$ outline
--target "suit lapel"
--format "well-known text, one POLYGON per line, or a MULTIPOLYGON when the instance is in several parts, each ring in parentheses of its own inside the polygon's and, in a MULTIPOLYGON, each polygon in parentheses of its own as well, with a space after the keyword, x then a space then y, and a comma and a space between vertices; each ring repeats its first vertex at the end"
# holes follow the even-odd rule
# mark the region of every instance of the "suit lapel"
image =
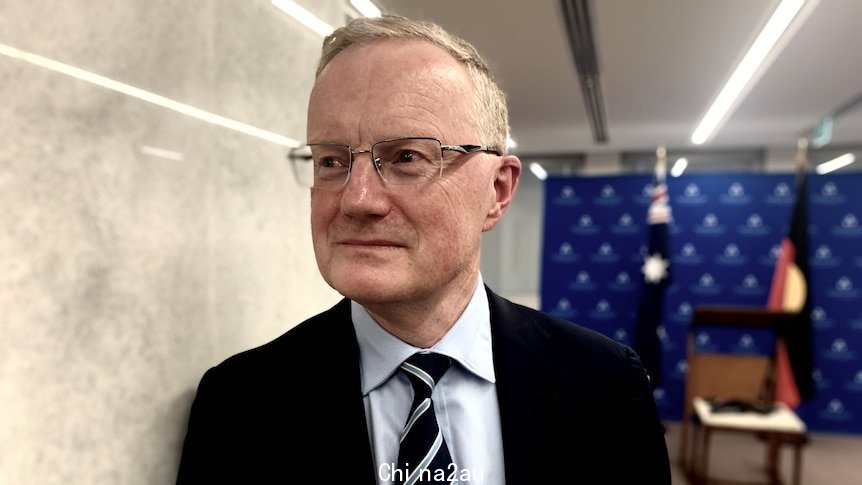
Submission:
POLYGON ((329 382, 318 391, 326 398, 319 401, 329 403, 325 407, 330 409, 319 410, 326 414, 325 428, 330 430, 330 436, 340 436, 337 447, 341 452, 336 460, 326 466, 325 474, 334 479, 341 474, 347 474, 341 483, 376 483, 376 474, 374 468, 361 389, 359 349, 351 317, 349 300, 345 299, 331 309, 326 322, 320 322, 319 329, 328 334, 327 341, 331 347, 325 351, 333 358, 328 373, 329 382), (356 470, 368 470, 360 477, 356 477, 356 470), (338 368, 340 372, 331 372, 338 368))
POLYGON ((563 412, 557 384, 552 379, 555 374, 541 354, 547 351, 546 336, 522 315, 518 314, 515 306, 486 289, 489 300, 494 361, 500 410, 507 481, 511 483, 531 483, 555 453, 549 432, 557 428, 555 424, 563 412))

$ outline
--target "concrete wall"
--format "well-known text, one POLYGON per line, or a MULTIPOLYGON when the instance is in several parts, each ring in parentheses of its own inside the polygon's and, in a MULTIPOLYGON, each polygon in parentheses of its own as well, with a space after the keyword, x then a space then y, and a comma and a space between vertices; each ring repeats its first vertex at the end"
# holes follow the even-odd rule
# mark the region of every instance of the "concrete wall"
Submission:
MULTIPOLYGON (((210 124, 15 58, 0 56, 0 334, 0 484, 166 484, 174 481, 190 401, 202 372, 234 352, 266 342, 339 298, 319 277, 310 246, 308 192, 295 186, 282 146, 210 124), (147 146, 171 151, 168 158, 150 155, 147 146)), ((305 108, 322 39, 263 0, 70 0, 66 1, 10 0, 0 3, 0 43, 62 62, 249 124, 300 140, 305 138, 305 108)), ((343 20, 342 1, 306 2, 308 7, 337 26, 343 20)))

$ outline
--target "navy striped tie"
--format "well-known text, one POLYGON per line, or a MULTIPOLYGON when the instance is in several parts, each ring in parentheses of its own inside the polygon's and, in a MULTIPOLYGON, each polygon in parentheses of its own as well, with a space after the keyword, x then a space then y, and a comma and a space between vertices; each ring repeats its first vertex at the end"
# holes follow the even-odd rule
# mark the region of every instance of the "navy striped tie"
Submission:
POLYGON ((439 354, 421 354, 417 353, 403 362, 400 368, 409 379, 414 390, 414 398, 410 413, 402 433, 397 467, 403 474, 403 485, 410 485, 415 483, 432 482, 450 474, 454 471, 450 454, 437 421, 431 396, 433 388, 449 367, 452 359, 439 354))

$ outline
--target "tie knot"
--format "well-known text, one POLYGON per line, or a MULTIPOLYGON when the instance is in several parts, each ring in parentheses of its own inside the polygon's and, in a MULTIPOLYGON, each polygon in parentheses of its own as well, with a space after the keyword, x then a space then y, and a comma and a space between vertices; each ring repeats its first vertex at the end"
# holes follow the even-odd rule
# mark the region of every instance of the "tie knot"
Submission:
POLYGON ((405 360, 400 367, 405 373, 410 380, 416 394, 430 395, 432 389, 447 370, 451 364, 451 359, 444 355, 432 353, 425 354, 417 353, 405 360))

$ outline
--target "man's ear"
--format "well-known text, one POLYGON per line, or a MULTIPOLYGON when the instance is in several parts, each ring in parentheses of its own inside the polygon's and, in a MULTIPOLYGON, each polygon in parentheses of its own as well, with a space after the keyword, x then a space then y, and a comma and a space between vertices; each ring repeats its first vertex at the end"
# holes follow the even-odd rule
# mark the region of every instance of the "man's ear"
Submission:
POLYGON ((521 172, 521 162, 515 155, 505 155, 501 157, 501 163, 497 170, 496 177, 494 181, 495 195, 494 203, 486 216, 482 231, 488 231, 494 227, 502 217, 513 198, 516 190, 521 172))

